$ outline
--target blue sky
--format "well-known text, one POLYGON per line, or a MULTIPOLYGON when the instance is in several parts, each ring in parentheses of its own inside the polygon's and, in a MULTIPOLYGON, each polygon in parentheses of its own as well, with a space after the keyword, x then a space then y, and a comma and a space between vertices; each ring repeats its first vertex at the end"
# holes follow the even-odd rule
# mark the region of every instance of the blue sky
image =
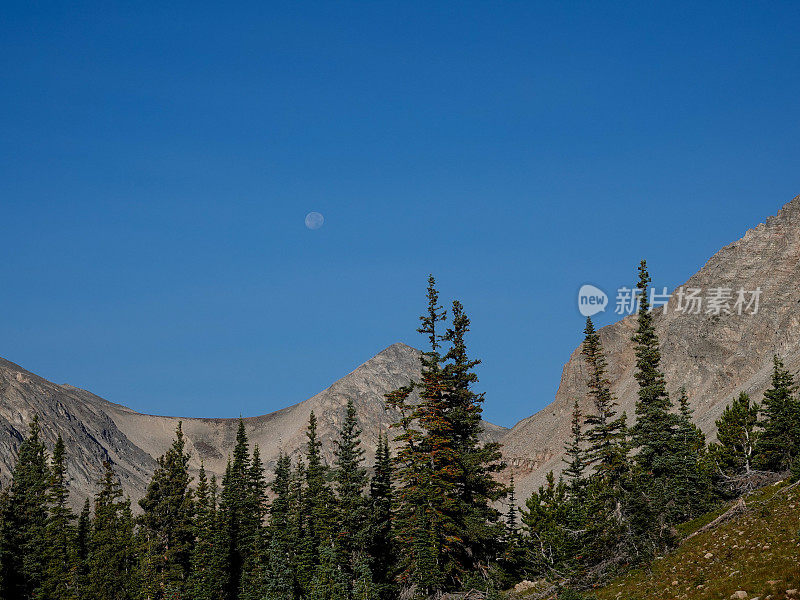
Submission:
POLYGON ((461 299, 473 321, 471 350, 485 362, 479 370, 488 419, 508 426, 548 404, 584 325, 574 302, 577 289, 587 281, 609 290, 634 281, 636 262, 646 256, 656 284, 674 287, 687 279, 720 247, 738 238, 800 192, 800 3, 429 3, 268 2, 227 6, 197 3, 5 4, 0 33, 0 215, 0 355, 56 382, 69 382, 141 411, 192 416, 258 415, 306 399, 394 341, 421 344, 415 331, 429 271, 437 275, 444 300, 461 299), (303 217, 312 210, 326 216, 321 230, 306 230, 303 217))

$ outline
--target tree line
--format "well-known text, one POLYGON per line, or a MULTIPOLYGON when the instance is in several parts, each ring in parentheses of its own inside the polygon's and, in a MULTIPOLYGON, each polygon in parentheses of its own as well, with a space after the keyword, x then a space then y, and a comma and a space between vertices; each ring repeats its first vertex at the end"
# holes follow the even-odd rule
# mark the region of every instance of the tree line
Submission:
POLYGON ((677 404, 668 394, 648 293, 650 277, 644 260, 638 268, 638 299, 637 326, 631 340, 636 357, 635 376, 638 386, 634 425, 628 426, 626 413, 618 414, 608 375, 608 366, 598 331, 587 317, 581 351, 587 371, 588 410, 584 415, 577 400, 572 413, 571 439, 565 448, 566 465, 558 480, 551 471, 543 485, 527 499, 522 515, 521 550, 517 557, 526 574, 587 587, 626 567, 652 559, 672 547, 680 537, 676 526, 697 517, 724 501, 785 475, 800 476, 800 403, 794 378, 776 355, 773 360, 772 381, 760 407, 743 392, 729 405, 717 421, 717 441, 707 445, 704 434, 693 424, 689 399, 684 387, 677 388, 677 404))
POLYGON ((668 393, 647 293, 650 278, 644 260, 639 267, 640 305, 634 343, 639 394, 633 426, 624 413, 618 416, 599 334, 587 318, 582 353, 587 369, 587 412, 575 402, 565 467, 557 480, 553 472, 519 511, 513 482, 504 486, 497 475, 506 468, 498 444, 483 441, 482 394, 475 392, 477 359, 471 358, 465 345, 471 322, 458 300, 445 312, 432 276, 428 279, 427 304, 418 329, 426 341, 420 378, 386 395, 386 404, 400 416, 389 431, 380 433, 374 462, 367 468, 355 406, 348 401, 332 450, 333 463, 326 463, 314 413, 309 416, 305 447, 294 457, 281 453, 268 479, 257 445, 250 446, 242 420, 221 482, 200 467, 196 480, 191 476, 185 438, 179 423, 172 445, 159 460, 136 515, 108 461, 96 493, 76 516, 69 507, 64 442, 60 437, 49 455, 36 417, 20 447, 11 483, 0 495, 0 600, 384 600, 421 598, 476 589, 491 598, 523 577, 542 577, 580 587, 667 550, 677 539, 676 525, 697 516, 767 472, 800 471, 800 403, 793 377, 775 357, 772 385, 760 407, 741 394, 718 420, 718 441, 710 446, 692 420, 688 396, 680 390, 676 408, 668 393))

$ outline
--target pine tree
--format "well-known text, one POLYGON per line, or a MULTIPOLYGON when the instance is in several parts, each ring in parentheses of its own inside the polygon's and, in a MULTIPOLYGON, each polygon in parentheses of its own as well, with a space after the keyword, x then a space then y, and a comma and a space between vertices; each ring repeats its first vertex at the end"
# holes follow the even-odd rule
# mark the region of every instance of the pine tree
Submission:
POLYGON ((47 535, 48 484, 51 476, 46 449, 40 438, 40 429, 38 418, 34 417, 27 436, 20 446, 16 465, 12 473, 12 481, 3 505, 0 536, 0 569, 0 586, 0 598, 26 600, 40 597, 45 576, 47 535))
POLYGON ((193 523, 194 514, 193 493, 190 487, 191 478, 188 471, 189 454, 185 452, 185 438, 179 421, 174 441, 165 454, 158 459, 158 465, 152 476, 146 494, 139 502, 143 512, 139 519, 140 529, 139 533, 143 541, 143 579, 146 597, 152 600, 159 600, 165 597, 167 590, 172 590, 182 594, 185 589, 191 566, 192 549, 194 545, 195 529, 193 523))
POLYGON ((267 596, 272 600, 292 600, 296 587, 294 574, 292 569, 293 557, 292 549, 294 540, 292 530, 292 484, 291 461, 289 457, 281 452, 277 461, 275 472, 275 477, 271 485, 274 498, 270 507, 270 541, 266 561, 267 575, 267 596))
POLYGON ((291 564, 291 556, 286 542, 277 536, 273 536, 270 543, 267 559, 266 597, 270 600, 293 600, 295 596, 295 584, 291 564))
POLYGON ((653 316, 650 310, 648 295, 649 274, 644 259, 639 266, 639 280, 637 287, 639 294, 638 327, 632 339, 635 343, 636 361, 635 377, 638 383, 638 400, 636 404, 636 423, 633 429, 633 440, 637 449, 636 460, 642 472, 651 474, 655 479, 669 474, 671 456, 674 446, 676 423, 675 415, 671 414, 672 403, 669 398, 663 373, 659 370, 661 358, 658 339, 653 324, 653 316))
POLYGON ((595 329, 591 318, 587 318, 581 352, 586 363, 588 374, 587 381, 588 395, 594 409, 587 414, 584 421, 586 428, 585 437, 587 446, 584 460, 591 470, 587 482, 585 509, 586 521, 586 531, 582 553, 586 565, 597 565, 626 556, 628 526, 624 509, 627 492, 625 485, 630 469, 628 454, 626 415, 616 416, 616 403, 607 374, 607 364, 600 337, 595 329))
POLYGON ((483 433, 482 410, 484 395, 472 390, 478 379, 474 370, 482 361, 470 358, 465 342, 471 323, 460 301, 453 301, 452 306, 452 320, 442 339, 450 346, 444 357, 443 379, 445 384, 446 419, 449 423, 455 460, 455 487, 457 502, 455 520, 462 532, 461 554, 457 560, 465 571, 488 572, 490 561, 502 550, 499 542, 503 532, 502 514, 493 506, 508 492, 494 475, 505 468, 498 443, 482 443, 481 438, 483 433))
POLYGON ((223 481, 219 513, 222 541, 224 547, 226 588, 223 600, 238 600, 241 596, 243 577, 246 558, 251 551, 254 538, 253 531, 259 515, 254 513, 252 464, 244 422, 240 418, 237 432, 232 461, 229 461, 223 481))
POLYGON ((378 595, 382 598, 387 599, 393 597, 394 588, 393 581, 393 567, 396 561, 394 545, 392 536, 394 497, 392 486, 392 463, 387 436, 380 434, 378 440, 378 445, 375 458, 374 474, 370 484, 370 495, 371 535, 368 548, 371 559, 372 572, 378 595))
POLYGON ((362 554, 368 542, 367 529, 369 524, 368 505, 363 493, 368 481, 366 470, 363 465, 364 450, 361 446, 360 436, 361 432, 352 400, 348 400, 345 417, 339 432, 338 438, 335 442, 335 468, 333 474, 337 495, 337 529, 335 547, 337 551, 339 563, 349 581, 351 590, 354 576, 357 557, 362 554))
POLYGON ((790 469, 795 458, 800 451, 800 401, 797 397, 797 386, 792 375, 785 367, 779 357, 775 356, 773 360, 773 371, 771 387, 765 391, 761 411, 761 431, 757 447, 757 464, 764 470, 780 472, 790 469))
POLYGON ((572 557, 572 546, 569 541, 569 535, 564 526, 568 519, 567 498, 566 486, 561 479, 556 483, 552 470, 546 477, 546 483, 530 496, 526 501, 526 509, 522 511, 522 523, 527 534, 526 541, 528 553, 528 567, 534 576, 555 575, 561 577, 572 557))
POLYGON ((81 600, 89 597, 89 586, 88 581, 90 540, 92 524, 90 510, 90 502, 87 497, 79 516, 76 531, 74 555, 76 560, 74 583, 75 581, 75 590, 74 597, 81 600))
POLYGON ((336 504, 332 489, 328 483, 329 467, 324 463, 321 451, 322 445, 317 436, 317 420, 313 410, 310 415, 306 434, 307 438, 306 451, 306 486, 304 499, 306 523, 304 533, 306 537, 306 548, 307 556, 304 560, 312 565, 319 564, 319 550, 322 545, 333 547, 334 541, 334 521, 336 504))
POLYGON ((76 530, 74 524, 75 517, 68 505, 67 473, 65 461, 65 448, 63 440, 59 434, 52 456, 48 495, 49 507, 46 529, 45 565, 45 576, 42 595, 46 598, 56 598, 66 600, 74 596, 76 566, 75 543, 76 530))
POLYGON ((671 512, 675 521, 684 521, 704 513, 710 506, 712 490, 711 480, 712 476, 711 464, 706 450, 705 437, 698 427, 693 424, 692 419, 693 414, 685 388, 680 388, 679 411, 676 435, 677 446, 675 453, 677 464, 675 475, 671 488, 672 506, 671 512))
POLYGON ((584 421, 586 428, 585 438, 587 443, 586 460, 587 465, 593 467, 595 473, 611 488, 618 491, 620 482, 627 471, 627 428, 625 415, 616 417, 616 400, 611 391, 611 386, 607 376, 607 363, 599 335, 595 330, 591 318, 587 318, 584 331, 585 337, 581 351, 586 363, 589 375, 587 381, 589 396, 594 406, 594 411, 586 416, 584 421))
POLYGON ((315 569, 308 600, 350 600, 344 575, 336 559, 336 550, 327 543, 320 546, 319 551, 320 560, 315 569))
POLYGON ((720 418, 715 422, 717 430, 717 442, 709 445, 709 451, 718 474, 724 478, 732 478, 743 475, 748 477, 754 468, 755 449, 758 443, 758 434, 757 427, 760 408, 758 404, 751 401, 747 393, 741 392, 723 412, 720 418))
POLYGON ((397 456, 397 542, 401 582, 415 586, 418 594, 430 594, 456 587, 463 571, 465 528, 458 520, 460 504, 458 489, 459 471, 452 424, 448 417, 447 378, 443 368, 437 324, 446 317, 439 303, 435 280, 430 276, 427 293, 427 311, 420 319, 421 325, 418 331, 428 338, 429 349, 421 355, 421 381, 386 395, 388 405, 400 411, 402 419, 394 425, 402 431, 394 440, 400 444, 397 456), (419 403, 409 403, 409 396, 414 388, 419 389, 419 403))
POLYGON ((639 266, 639 280, 637 286, 640 304, 637 319, 637 329, 632 339, 635 344, 636 364, 635 377, 638 383, 638 399, 636 405, 636 422, 632 430, 632 438, 636 468, 630 483, 632 491, 629 501, 630 524, 641 553, 650 555, 673 542, 672 524, 676 511, 668 509, 668 505, 674 504, 674 483, 681 465, 678 433, 678 417, 670 411, 673 406, 666 389, 666 382, 660 368, 661 357, 658 338, 655 331, 647 292, 650 279, 644 259, 639 266))
POLYGON ((88 596, 94 600, 135 600, 140 592, 140 582, 135 551, 134 522, 129 499, 123 499, 123 492, 110 464, 105 461, 104 466, 105 471, 100 483, 101 488, 95 497, 95 513, 90 540, 88 563, 88 596))
POLYGON ((290 478, 289 527, 292 543, 290 550, 291 563, 296 580, 296 596, 306 596, 310 590, 311 582, 317 562, 317 557, 314 552, 312 540, 308 533, 308 525, 309 517, 307 510, 305 483, 306 479, 306 470, 304 460, 299 456, 290 478))
POLYGON ((244 543, 247 549, 244 556, 241 600, 259 600, 264 597, 267 592, 267 557, 269 550, 269 542, 264 524, 264 520, 268 511, 267 486, 264 474, 258 445, 255 444, 248 476, 247 505, 247 513, 248 517, 245 527, 244 543))
POLYGON ((499 562, 502 576, 499 583, 504 587, 509 587, 519 580, 525 560, 525 551, 519 516, 519 508, 517 504, 514 477, 512 472, 510 479, 506 501, 507 507, 504 517, 503 550, 499 562))
POLYGON ((218 600, 223 597, 225 586, 224 556, 222 552, 222 538, 217 517, 216 496, 216 479, 212 477, 210 485, 203 464, 201 464, 195 496, 196 502, 194 527, 195 531, 195 543, 192 551, 190 576, 187 586, 188 595, 194 600, 218 600))
POLYGON ((564 476, 567 481, 570 492, 573 496, 581 497, 586 483, 584 477, 585 465, 584 456, 585 458, 584 440, 582 420, 582 414, 577 399, 574 403, 571 424, 571 432, 572 436, 569 441, 565 445, 565 450, 566 456, 564 460, 567 464, 567 468, 564 471, 564 476))

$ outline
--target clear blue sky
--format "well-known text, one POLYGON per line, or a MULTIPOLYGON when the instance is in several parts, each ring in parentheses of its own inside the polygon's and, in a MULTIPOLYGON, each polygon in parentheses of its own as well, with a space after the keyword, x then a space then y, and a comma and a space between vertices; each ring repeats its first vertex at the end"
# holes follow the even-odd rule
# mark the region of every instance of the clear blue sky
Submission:
POLYGON ((395 340, 419 346, 416 318, 423 308, 426 276, 436 274, 444 299, 460 298, 473 319, 472 352, 482 358, 480 389, 487 392, 486 415, 508 426, 549 403, 584 324, 575 304, 576 289, 587 281, 608 289, 633 282, 637 260, 647 257, 656 284, 674 287, 694 273, 719 247, 736 239, 800 192, 800 3, 336 2, 58 4, 5 2, 0 30, 0 216, 0 355, 57 382, 69 382, 141 411, 196 416, 257 415, 308 398, 395 340), (321 230, 306 230, 303 217, 312 210, 326 216, 321 230))

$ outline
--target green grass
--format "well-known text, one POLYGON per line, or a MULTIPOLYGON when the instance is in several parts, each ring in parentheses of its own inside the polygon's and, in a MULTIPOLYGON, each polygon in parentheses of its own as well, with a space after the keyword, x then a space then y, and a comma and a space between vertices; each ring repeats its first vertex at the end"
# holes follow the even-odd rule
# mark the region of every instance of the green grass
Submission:
MULTIPOLYGON (((598 600, 728 600, 735 591, 742 590, 748 593, 749 598, 759 597, 764 600, 769 596, 774 600, 786 599, 786 590, 800 589, 800 487, 785 492, 785 484, 762 489, 746 498, 747 512, 712 529, 687 540, 673 552, 646 567, 635 570, 594 591, 598 600)), ((684 525, 681 529, 684 535, 696 531, 724 512, 729 505, 684 525)))

